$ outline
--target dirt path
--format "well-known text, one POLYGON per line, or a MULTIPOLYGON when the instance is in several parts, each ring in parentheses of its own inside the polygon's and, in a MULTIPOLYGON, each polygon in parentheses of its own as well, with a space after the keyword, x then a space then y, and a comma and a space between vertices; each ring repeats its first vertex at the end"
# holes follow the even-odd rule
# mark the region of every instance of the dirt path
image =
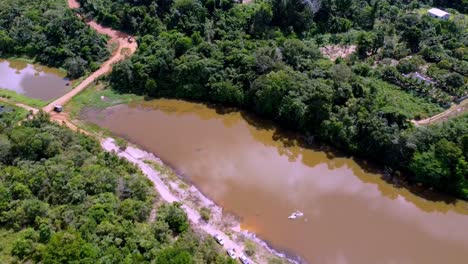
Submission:
MULTIPOLYGON (((137 47, 136 40, 131 43, 128 42, 128 35, 126 34, 98 24, 94 21, 88 21, 87 24, 98 32, 98 33, 107 35, 111 38, 109 42, 117 43, 118 47, 117 48, 109 60, 105 61, 98 70, 92 73, 89 77, 82 81, 79 85, 63 96, 50 103, 50 104, 42 109, 46 112, 51 112, 54 108, 55 105, 64 105, 68 102, 75 96, 83 90, 100 76, 107 73, 112 69, 112 65, 117 62, 132 54, 136 51, 137 47), (129 52, 122 52, 126 50, 129 52)), ((68 0, 68 4, 70 8, 75 9, 80 7, 79 3, 75 0, 68 0)), ((57 114, 52 116, 53 120, 57 114)))
POLYGON ((468 98, 467 98, 443 112, 428 118, 418 121, 414 120, 410 121, 416 125, 428 125, 434 123, 443 121, 448 119, 452 117, 460 115, 468 111, 468 98))
POLYGON ((24 104, 14 102, 5 98, 1 98, 0 96, 0 101, 14 105, 18 107, 20 107, 26 109, 28 111, 33 113, 34 114, 38 113, 40 111, 37 109, 24 104))

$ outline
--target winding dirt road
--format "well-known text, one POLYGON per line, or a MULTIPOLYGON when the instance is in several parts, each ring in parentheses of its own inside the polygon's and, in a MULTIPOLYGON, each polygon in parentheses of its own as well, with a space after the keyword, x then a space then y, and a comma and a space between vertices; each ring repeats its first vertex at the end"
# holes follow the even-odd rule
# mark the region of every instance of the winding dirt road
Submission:
MULTIPOLYGON (((128 40, 129 35, 126 34, 101 25, 93 21, 88 21, 87 24, 101 34, 104 34, 110 37, 110 42, 116 43, 118 46, 110 58, 102 64, 100 68, 84 80, 76 87, 66 94, 52 102, 42 109, 46 112, 51 113, 52 119, 56 119, 57 114, 52 112, 55 105, 64 105, 70 101, 75 96, 82 91, 100 76, 111 71, 113 64, 131 55, 136 51, 137 47, 136 40, 131 43, 128 40)), ((68 0, 68 4, 70 8, 75 9, 80 7, 79 3, 75 0, 68 0)))
POLYGON ((434 123, 443 121, 448 119, 452 117, 460 115, 468 111, 468 99, 464 99, 464 100, 446 110, 445 111, 428 118, 421 120, 415 121, 417 120, 412 120, 412 122, 416 125, 428 125, 434 123))

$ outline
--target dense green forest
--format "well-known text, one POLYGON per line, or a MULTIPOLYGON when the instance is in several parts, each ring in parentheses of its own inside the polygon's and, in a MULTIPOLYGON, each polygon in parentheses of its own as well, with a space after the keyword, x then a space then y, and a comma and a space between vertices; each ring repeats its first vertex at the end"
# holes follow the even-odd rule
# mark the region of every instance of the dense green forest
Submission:
POLYGON ((205 101, 243 108, 276 121, 287 128, 302 132, 305 136, 329 143, 352 154, 372 159, 384 165, 392 171, 401 171, 411 179, 464 198, 468 198, 468 119, 466 115, 442 124, 428 127, 415 127, 409 120, 428 117, 468 93, 468 19, 465 15, 468 4, 466 0, 450 1, 358 0, 258 0, 248 4, 239 4, 232 0, 144 0, 140 1, 80 0, 82 13, 110 26, 132 32, 138 36, 139 49, 133 57, 116 65, 109 79, 113 88, 119 91, 147 95, 151 97, 170 97, 205 101), (325 57, 319 47, 329 48, 333 45, 347 49, 355 45, 356 51, 350 56, 333 61, 325 57), (427 10, 433 6, 448 10, 452 17, 447 21, 427 16, 427 10), (413 77, 416 72, 423 75, 432 82, 428 85, 413 77))
POLYGON ((158 199, 151 182, 144 177, 135 166, 118 157, 114 154, 103 152, 98 142, 91 138, 74 132, 49 121, 46 114, 41 113, 33 119, 17 125, 18 121, 24 118, 24 112, 12 111, 0 112, 0 263, 184 263, 231 263, 215 244, 213 239, 205 237, 192 231, 189 226, 187 216, 179 204, 162 204, 157 210, 157 216, 155 222, 149 222, 148 218, 153 205, 158 199))
POLYGON ((100 62, 110 55, 106 45, 106 38, 91 29, 68 8, 65 0, 1 0, 0 5, 0 56, 5 57, 12 56, 25 56, 33 58, 39 62, 49 66, 66 68, 71 78, 80 77, 88 71, 93 71, 99 68, 100 62))

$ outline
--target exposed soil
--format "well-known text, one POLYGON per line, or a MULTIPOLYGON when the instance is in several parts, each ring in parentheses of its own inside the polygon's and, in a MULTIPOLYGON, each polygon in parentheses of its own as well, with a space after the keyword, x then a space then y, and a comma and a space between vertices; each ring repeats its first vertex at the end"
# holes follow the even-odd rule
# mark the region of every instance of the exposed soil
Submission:
POLYGON ((321 47, 320 49, 321 53, 326 57, 333 61, 334 61, 338 58, 345 58, 347 57, 356 51, 356 45, 345 46, 341 45, 327 45, 329 46, 321 47))

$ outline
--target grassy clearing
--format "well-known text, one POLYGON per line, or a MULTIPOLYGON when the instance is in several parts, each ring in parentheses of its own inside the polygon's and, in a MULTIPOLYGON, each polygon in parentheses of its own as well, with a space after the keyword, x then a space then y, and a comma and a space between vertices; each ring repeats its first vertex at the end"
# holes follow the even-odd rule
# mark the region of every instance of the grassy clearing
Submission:
POLYGON ((66 105, 65 110, 69 113, 72 118, 75 118, 85 107, 89 107, 101 109, 121 104, 126 104, 131 102, 144 100, 142 96, 138 96, 131 94, 120 94, 113 90, 107 87, 107 83, 100 83, 92 85, 82 92, 76 96, 66 105))
POLYGON ((14 242, 23 234, 20 232, 15 232, 10 230, 0 229, 0 263, 14 263, 14 258, 15 257, 11 256, 11 252, 14 242))
POLYGON ((389 111, 393 110, 401 112, 406 114, 413 118, 419 119, 431 116, 438 113, 443 111, 443 108, 437 104, 430 102, 423 98, 414 96, 391 84, 389 84, 380 80, 374 79, 371 81, 381 89, 378 90, 379 94, 378 98, 381 105, 381 109, 384 111, 388 110, 389 111))
POLYGON ((0 97, 2 97, 10 100, 17 103, 22 103, 32 107, 38 108, 42 108, 48 104, 49 103, 38 99, 30 98, 26 96, 17 93, 13 91, 0 88, 0 97))

